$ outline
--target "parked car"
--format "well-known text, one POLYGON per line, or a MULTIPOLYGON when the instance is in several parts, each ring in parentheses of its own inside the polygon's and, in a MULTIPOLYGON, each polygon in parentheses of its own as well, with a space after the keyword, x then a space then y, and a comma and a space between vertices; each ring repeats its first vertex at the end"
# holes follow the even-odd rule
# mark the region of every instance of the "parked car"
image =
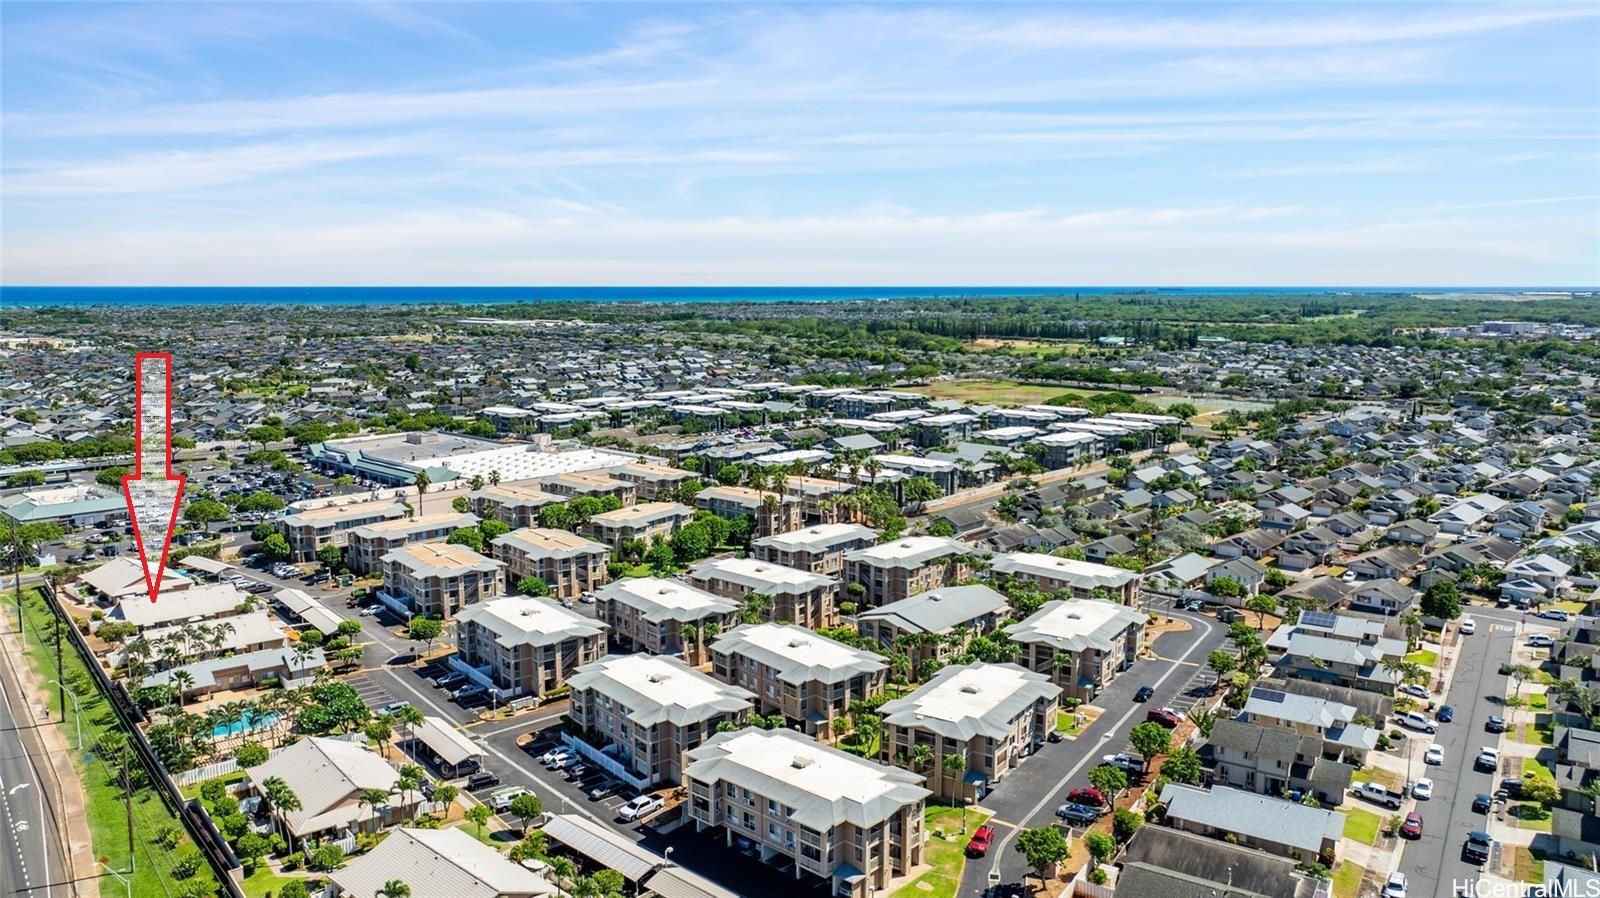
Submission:
POLYGON ((1567 612, 1555 609, 1549 609, 1539 612, 1538 616, 1545 619, 1564 622, 1568 621, 1570 617, 1567 612))
POLYGON ((575 753, 569 753, 559 757, 547 765, 548 769, 555 771, 561 771, 577 765, 581 762, 579 758, 575 753))
POLYGON ((1065 735, 1060 729, 1051 729, 1047 736, 1047 740, 1052 743, 1057 743, 1065 740, 1065 735))
POLYGON ((515 799, 525 794, 529 794, 531 790, 518 786, 511 786, 496 790, 490 795, 489 804, 496 813, 502 813, 510 808, 515 799))
POLYGON ((619 784, 614 780, 606 778, 589 788, 587 795, 590 801, 595 801, 603 799, 615 794, 619 784))
POLYGON ((394 714, 413 706, 409 701, 401 700, 388 703, 381 707, 378 712, 381 715, 390 714, 394 714))
POLYGON ((1155 722, 1170 729, 1178 726, 1182 719, 1178 712, 1170 708, 1162 707, 1152 709, 1146 713, 1146 721, 1155 722))
POLYGON ((451 671, 433 680, 432 685, 442 688, 451 686, 457 684, 465 679, 465 675, 459 671, 451 671))
POLYGON ((500 785, 502 781, 498 775, 488 770, 480 770, 470 776, 467 780, 466 787, 469 792, 475 792, 500 785))
POLYGON ((1412 683, 1406 683, 1398 686, 1398 691, 1404 694, 1417 698, 1425 700, 1429 699, 1431 695, 1425 687, 1412 683))
POLYGON ((1498 771, 1500 755, 1498 748, 1488 747, 1482 747, 1475 761, 1475 769, 1491 772, 1498 771))
POLYGON ((1435 723, 1425 716, 1416 712, 1406 712, 1395 716, 1397 723, 1408 728, 1421 731, 1432 735, 1438 731, 1435 723))
POLYGON ((1400 827, 1400 834, 1403 838, 1420 839, 1423 833, 1423 821, 1421 815, 1416 812, 1409 812, 1400 827))
POLYGON ((1419 800, 1427 800, 1431 799, 1433 788, 1433 783, 1431 779, 1425 778, 1421 778, 1412 786, 1412 796, 1419 800))
POLYGON ((1424 763, 1430 765, 1443 765, 1445 754, 1442 745, 1433 742, 1426 750, 1424 754, 1424 763))
POLYGON ((1536 634, 1531 636, 1527 639, 1525 644, 1529 647, 1551 647, 1554 643, 1554 638, 1547 634, 1536 634))
POLYGON ((1102 763, 1121 769, 1128 773, 1139 774, 1144 773, 1144 761, 1138 757, 1127 753, 1118 753, 1103 756, 1102 763))
POLYGON ((996 833, 995 826, 988 824, 984 824, 976 829, 965 849, 966 856, 970 858, 984 857, 992 844, 996 833))
POLYGON ((1098 789, 1091 787, 1072 789, 1067 795, 1067 802, 1087 805, 1093 807, 1103 807, 1108 804, 1106 798, 1098 789))
POLYGON ((481 695, 487 691, 486 687, 479 684, 474 683, 462 686, 451 692, 450 697, 453 701, 461 702, 481 695))
POLYGON ((1453 707, 1449 705, 1442 705, 1435 714, 1436 721, 1444 723, 1452 722, 1454 713, 1453 707))
POLYGON ((1085 805, 1073 803, 1068 803, 1060 806, 1056 812, 1056 816, 1071 824, 1081 826, 1089 826, 1098 820, 1101 815, 1097 809, 1085 805))
POLYGON ((1139 702, 1143 702, 1148 700, 1154 696, 1154 690, 1151 686, 1143 685, 1137 690, 1134 696, 1134 701, 1139 702))
POLYGON ((1394 792, 1377 783, 1365 782, 1352 789, 1353 793, 1359 797, 1391 809, 1399 809, 1403 803, 1404 797, 1403 793, 1394 792))
POLYGON ((1486 793, 1480 793, 1475 796, 1470 809, 1475 812, 1487 814, 1491 811, 1493 803, 1493 797, 1486 793))
POLYGON ((1462 635, 1472 635, 1475 633, 1476 625, 1474 618, 1467 617, 1461 619, 1458 629, 1462 635))
POLYGON ((1507 777, 1502 779, 1496 793, 1496 798, 1507 799, 1518 799, 1522 798, 1523 780, 1519 777, 1507 777))
POLYGON ((660 810, 664 803, 660 797, 646 794, 637 796, 621 806, 618 812, 618 818, 625 822, 633 822, 641 819, 660 810))
POLYGON ((572 750, 566 746, 557 746, 544 753, 539 759, 542 764, 548 767, 562 759, 573 754, 572 750))
POLYGON ((1463 848, 1463 856, 1469 861, 1481 864, 1488 861, 1493 844, 1493 839, 1484 831, 1474 831, 1469 833, 1463 848))
POLYGON ((1499 716, 1490 716, 1486 723, 1486 731, 1492 733, 1504 733, 1506 730, 1506 725, 1504 719, 1499 716))
POLYGON ((1381 898, 1407 898, 1407 879, 1403 872, 1397 871, 1391 873, 1382 889, 1381 898))

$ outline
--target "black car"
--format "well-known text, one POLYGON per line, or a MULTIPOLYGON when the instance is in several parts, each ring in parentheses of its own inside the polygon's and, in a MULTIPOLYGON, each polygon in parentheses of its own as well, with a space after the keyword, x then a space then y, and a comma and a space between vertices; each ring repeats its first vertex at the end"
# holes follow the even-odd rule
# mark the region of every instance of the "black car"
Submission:
POLYGON ((1474 812, 1487 814, 1491 811, 1493 802, 1492 795, 1481 793, 1476 795, 1472 803, 1471 808, 1474 812))
POLYGON ((501 780, 493 771, 482 770, 469 777, 467 781, 467 790, 473 792, 501 785, 501 780))
POLYGON ((1493 840, 1487 833, 1480 831, 1474 831, 1469 834, 1463 848, 1463 856, 1470 861, 1478 863, 1487 862, 1493 845, 1493 840))
POLYGON ((1134 701, 1139 702, 1147 701, 1154 696, 1154 691, 1152 687, 1148 685, 1144 685, 1137 690, 1134 696, 1134 701))
POLYGON ((1523 787, 1523 779, 1516 777, 1508 777, 1501 780, 1497 795, 1509 799, 1521 799, 1523 787))

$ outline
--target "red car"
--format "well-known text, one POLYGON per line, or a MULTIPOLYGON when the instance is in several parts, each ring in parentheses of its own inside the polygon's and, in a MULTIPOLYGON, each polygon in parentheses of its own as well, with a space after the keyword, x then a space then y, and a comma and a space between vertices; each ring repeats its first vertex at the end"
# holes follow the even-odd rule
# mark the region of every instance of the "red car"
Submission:
POLYGON ((986 824, 977 828, 967 845, 965 850, 966 856, 973 858, 985 856, 993 841, 996 833, 995 826, 986 824))
POLYGON ((1147 721, 1155 722, 1163 726, 1174 728, 1178 726, 1181 721, 1180 715, 1172 709, 1163 707, 1149 710, 1146 716, 1147 721))
POLYGON ((1102 807, 1107 803, 1105 797, 1097 788, 1079 788, 1068 792, 1067 801, 1094 807, 1102 807))
POLYGON ((1406 817, 1400 829, 1400 833, 1403 837, 1415 839, 1420 839, 1423 833, 1423 822, 1419 813, 1411 812, 1406 817))

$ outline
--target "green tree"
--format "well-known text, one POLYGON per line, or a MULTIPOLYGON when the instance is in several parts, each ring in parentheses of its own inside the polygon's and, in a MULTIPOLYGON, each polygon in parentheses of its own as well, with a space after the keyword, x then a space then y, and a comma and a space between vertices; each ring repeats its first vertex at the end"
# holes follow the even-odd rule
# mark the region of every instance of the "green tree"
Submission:
POLYGON ((1091 769, 1087 777, 1091 785, 1105 795, 1109 801, 1113 799, 1128 787, 1128 779, 1126 773, 1117 767, 1102 764, 1091 769))
POLYGON ((523 830, 526 831, 529 825, 543 813, 542 801, 530 791, 517 796, 513 801, 510 808, 511 814, 519 819, 522 823, 523 830))
POLYGON ((343 553, 342 548, 331 543, 320 548, 317 553, 318 560, 330 571, 335 571, 343 562, 343 553))
POLYGON ((1125 843, 1130 840, 1143 822, 1139 814, 1124 808, 1115 811, 1113 815, 1113 836, 1120 843, 1125 843))
POLYGON ((279 892, 279 898, 309 898, 309 893, 305 880, 299 879, 289 879, 282 887, 279 892))
POLYGON ((1444 580, 1440 580, 1429 586, 1421 598, 1420 607, 1423 614, 1430 617, 1448 620, 1456 619, 1461 613, 1461 602, 1458 590, 1454 583, 1444 580))
POLYGON ((376 893, 376 898, 411 898, 412 891, 409 885, 398 879, 389 879, 376 893))
POLYGON ((292 550, 285 536, 280 532, 273 532, 262 541, 261 550, 268 558, 279 560, 287 559, 291 556, 292 550))
POLYGON ((1204 771, 1201 759, 1197 751, 1189 746, 1178 746, 1172 750, 1161 768, 1161 775, 1173 781, 1191 785, 1198 785, 1204 777, 1204 771))
POLYGON ((1277 602, 1273 597, 1265 594, 1259 594, 1252 597, 1245 602, 1245 608, 1250 611, 1255 612, 1257 616, 1257 630, 1263 629, 1265 615, 1275 613, 1277 609, 1277 602))
POLYGON ((491 816, 491 812, 487 805, 476 804, 465 811, 465 818, 476 826, 479 837, 481 838, 483 833, 483 828, 491 816))
POLYGON ((481 552, 484 545, 483 531, 476 527, 462 527, 451 533, 446 541, 450 544, 463 545, 471 549, 475 552, 481 552))
POLYGON ((208 524, 227 520, 230 512, 227 506, 217 500, 209 498, 198 498, 184 503, 183 516, 186 521, 201 525, 202 531, 208 530, 208 524))
POLYGON ((430 650, 432 642, 440 637, 443 630, 442 624, 438 619, 418 616, 412 618, 408 625, 408 639, 423 643, 425 647, 423 654, 430 650))
POLYGON ((1171 731, 1159 724, 1151 721, 1147 721, 1134 727, 1129 735, 1129 740, 1142 756, 1146 767, 1156 757, 1167 753, 1171 748, 1171 731))
POLYGON ((1069 846, 1063 833, 1054 826, 1046 826, 1025 829, 1018 833, 1014 848, 1024 855, 1029 866, 1043 884, 1052 867, 1066 860, 1069 856, 1069 846))
POLYGON ((1098 830, 1090 830, 1083 838, 1084 845, 1089 852, 1092 859, 1096 864, 1103 864, 1110 860, 1116 849, 1116 844, 1111 835, 1098 830))
POLYGON ((545 581, 537 577, 526 576, 519 579, 516 584, 519 594, 527 596, 544 596, 549 594, 549 586, 545 581))
POLYGON ((1208 667, 1213 671, 1216 676, 1219 687, 1222 679, 1236 669, 1238 661, 1237 657, 1222 649, 1211 651, 1207 658, 1208 667))

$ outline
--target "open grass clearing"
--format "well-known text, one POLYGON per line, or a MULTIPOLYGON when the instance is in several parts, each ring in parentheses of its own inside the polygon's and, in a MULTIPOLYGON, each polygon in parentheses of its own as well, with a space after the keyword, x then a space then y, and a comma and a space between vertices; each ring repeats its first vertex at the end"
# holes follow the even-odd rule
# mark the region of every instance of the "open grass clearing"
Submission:
POLYGON ((997 380, 958 380, 954 381, 937 381, 909 388, 938 400, 953 400, 965 403, 1008 405, 1013 406, 1045 403, 1050 399, 1062 396, 1087 397, 1098 395, 1098 391, 997 380))

